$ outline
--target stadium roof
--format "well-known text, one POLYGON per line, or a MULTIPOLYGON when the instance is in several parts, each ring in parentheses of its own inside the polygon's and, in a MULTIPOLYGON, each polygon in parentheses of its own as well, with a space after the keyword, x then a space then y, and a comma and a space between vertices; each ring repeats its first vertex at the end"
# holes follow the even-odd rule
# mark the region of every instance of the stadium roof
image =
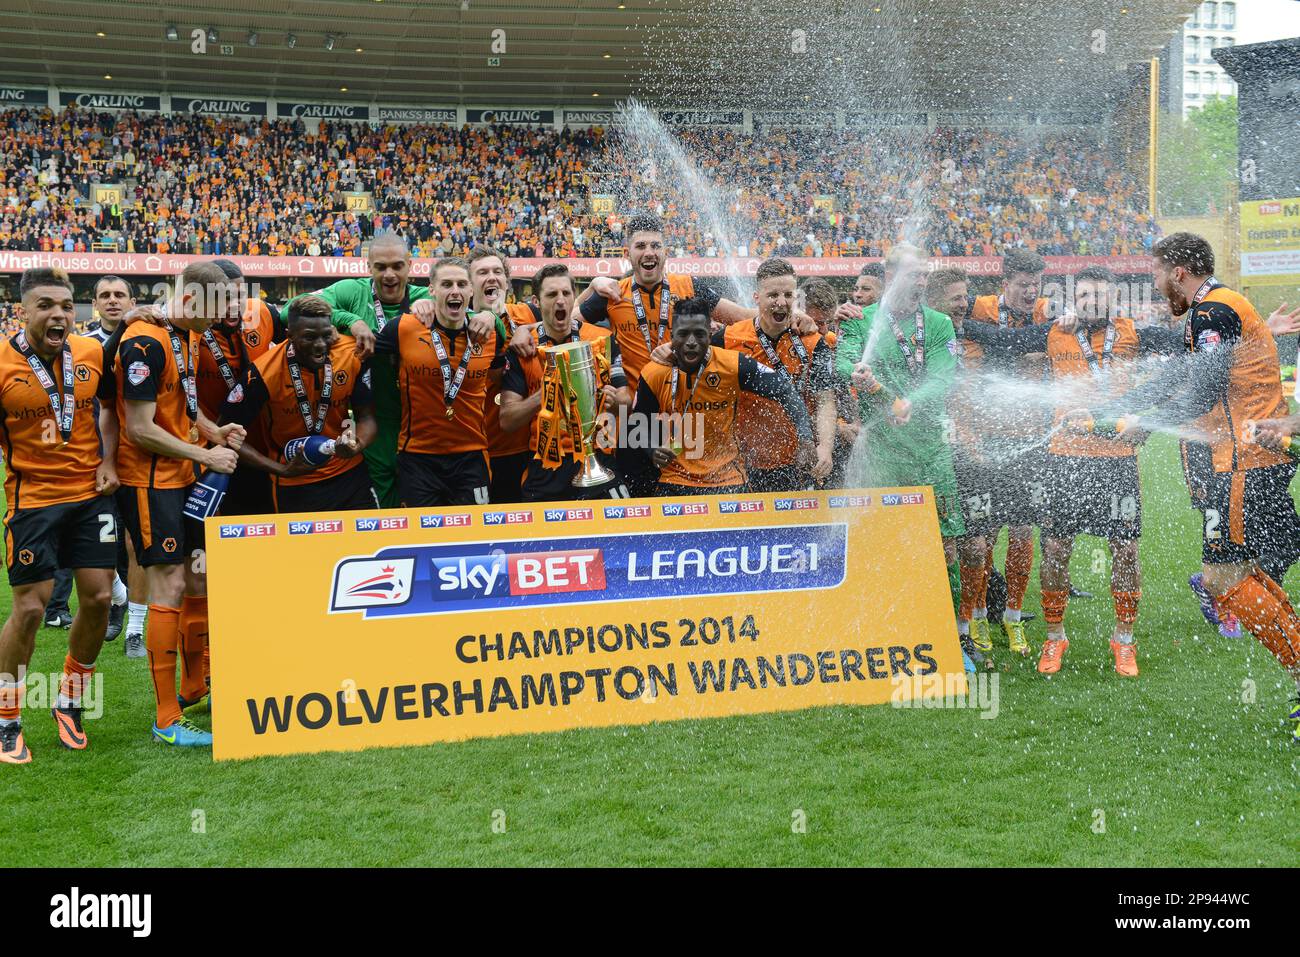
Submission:
POLYGON ((10 0, 0 12, 0 84, 125 93, 182 93, 296 100, 435 106, 608 106, 632 94, 658 106, 732 108, 907 108, 977 109, 1086 108, 1110 90, 1127 64, 1155 57, 1198 4, 1196 0, 1095 0, 1086 7, 1064 0, 652 0, 193 0, 184 3, 147 0, 10 0), (205 54, 191 53, 191 30, 218 31, 205 54), (805 30, 807 52, 794 52, 794 30, 805 30), (504 29, 505 52, 493 52, 493 30, 504 29), (165 38, 168 25, 176 27, 176 41, 165 38))

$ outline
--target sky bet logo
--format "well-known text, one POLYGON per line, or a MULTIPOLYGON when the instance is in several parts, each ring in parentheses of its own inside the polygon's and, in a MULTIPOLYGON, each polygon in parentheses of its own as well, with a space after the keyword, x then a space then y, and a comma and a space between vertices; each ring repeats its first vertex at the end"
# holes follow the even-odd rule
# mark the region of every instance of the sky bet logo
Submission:
POLYGON ((533 522, 533 513, 529 510, 517 510, 508 512, 488 512, 483 514, 483 525, 488 526, 498 526, 516 524, 527 524, 533 522))
POLYGON ((831 496, 828 501, 829 507, 833 509, 841 508, 862 507, 870 506, 871 500, 871 496, 852 495, 854 496, 831 496))
POLYGON ((470 525, 471 517, 469 513, 454 513, 449 514, 421 515, 420 520, 420 527, 424 529, 432 529, 456 527, 466 527, 470 525))
POLYGON ((719 503, 719 512, 722 514, 730 514, 760 512, 764 510, 764 502, 761 500, 743 500, 739 501, 723 501, 719 503))
POLYGON ((585 521, 593 519, 594 513, 592 507, 584 508, 549 508, 544 511, 545 522, 585 521))
POLYGON ((884 506, 924 504, 924 493, 889 493, 881 495, 881 502, 884 506))
POLYGON ((463 556, 433 559, 436 582, 433 597, 435 601, 458 601, 504 596, 526 596, 604 590, 606 585, 602 553, 600 549, 579 550, 463 556))
POLYGON ((818 500, 814 498, 779 498, 775 500, 774 505, 776 511, 800 510, 807 510, 816 509, 820 506, 818 500))
POLYGON ((651 516, 651 505, 632 505, 626 506, 620 505, 618 506, 605 506, 604 511, 604 518, 609 519, 638 518, 651 516))
POLYGON ((662 515, 672 517, 687 515, 707 514, 708 510, 708 503, 704 502, 696 503, 671 503, 662 505, 662 515))
MULTIPOLYGON (((848 560, 846 523, 755 528, 639 531, 633 534, 572 534, 564 537, 394 546, 343 561, 335 575, 331 612, 364 611, 366 620, 391 616, 441 615, 599 602, 678 600, 690 596, 735 595, 834 588, 844 582, 848 560)), ((583 526, 566 527, 565 531, 579 531, 583 526)))
POLYGON ((408 519, 405 516, 401 517, 373 518, 355 518, 355 527, 357 532, 365 532, 387 530, 405 530, 408 526, 408 519))
POLYGON ((323 534, 330 533, 341 533, 343 529, 343 524, 341 520, 320 520, 314 521, 303 520, 299 521, 289 521, 288 526, 289 535, 323 534))
POLYGON ((270 537, 276 534, 276 526, 272 523, 262 523, 258 524, 238 524, 234 525, 224 524, 220 526, 220 535, 221 539, 235 538, 270 537))

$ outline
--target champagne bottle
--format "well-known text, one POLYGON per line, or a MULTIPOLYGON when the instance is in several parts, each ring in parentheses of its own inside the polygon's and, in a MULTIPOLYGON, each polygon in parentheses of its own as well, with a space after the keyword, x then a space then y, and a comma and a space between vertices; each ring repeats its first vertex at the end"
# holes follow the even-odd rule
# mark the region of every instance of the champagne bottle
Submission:
POLYGON ((217 514, 229 486, 231 478, 231 474, 206 470, 191 488, 184 505, 184 513, 187 517, 200 521, 217 514))
MULTIPOLYGON (((1294 458, 1300 459, 1300 444, 1295 441, 1296 436, 1292 435, 1282 437, 1280 450, 1294 458)), ((1244 424, 1242 431, 1242 440, 1249 444, 1258 444, 1256 425, 1254 421, 1248 419, 1244 424)))
POLYGON ((1110 420, 1089 420, 1087 424, 1087 432, 1102 437, 1116 437, 1123 434, 1128 425, 1124 418, 1110 420))
POLYGON ((876 388, 867 393, 872 400, 883 406, 887 406, 894 418, 902 418, 908 409, 905 401, 890 390, 877 380, 876 388))
POLYGON ((284 447, 283 454, 286 462, 291 462, 301 453, 304 459, 313 466, 319 466, 325 464, 335 453, 336 445, 335 440, 318 435, 311 435, 290 440, 284 447))

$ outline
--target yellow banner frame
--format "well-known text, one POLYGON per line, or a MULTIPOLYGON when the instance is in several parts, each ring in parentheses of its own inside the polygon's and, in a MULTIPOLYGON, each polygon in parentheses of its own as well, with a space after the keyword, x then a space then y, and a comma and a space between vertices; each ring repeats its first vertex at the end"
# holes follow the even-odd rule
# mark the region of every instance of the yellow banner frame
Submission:
POLYGON ((932 493, 929 488, 584 502, 208 519, 208 559, 215 759, 423 744, 499 735, 909 700, 928 674, 946 681, 948 693, 967 691, 932 493))

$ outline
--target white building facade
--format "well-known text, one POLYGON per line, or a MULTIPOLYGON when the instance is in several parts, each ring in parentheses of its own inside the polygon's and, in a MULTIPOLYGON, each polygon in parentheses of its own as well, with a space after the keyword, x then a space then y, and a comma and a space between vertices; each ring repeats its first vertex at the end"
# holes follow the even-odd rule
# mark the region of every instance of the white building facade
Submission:
POLYGON ((1235 0, 1205 0, 1183 27, 1183 115, 1201 107, 1213 96, 1233 96, 1236 92, 1236 84, 1212 57, 1211 50, 1234 45, 1240 40, 1240 15, 1248 2, 1240 3, 1235 0))

